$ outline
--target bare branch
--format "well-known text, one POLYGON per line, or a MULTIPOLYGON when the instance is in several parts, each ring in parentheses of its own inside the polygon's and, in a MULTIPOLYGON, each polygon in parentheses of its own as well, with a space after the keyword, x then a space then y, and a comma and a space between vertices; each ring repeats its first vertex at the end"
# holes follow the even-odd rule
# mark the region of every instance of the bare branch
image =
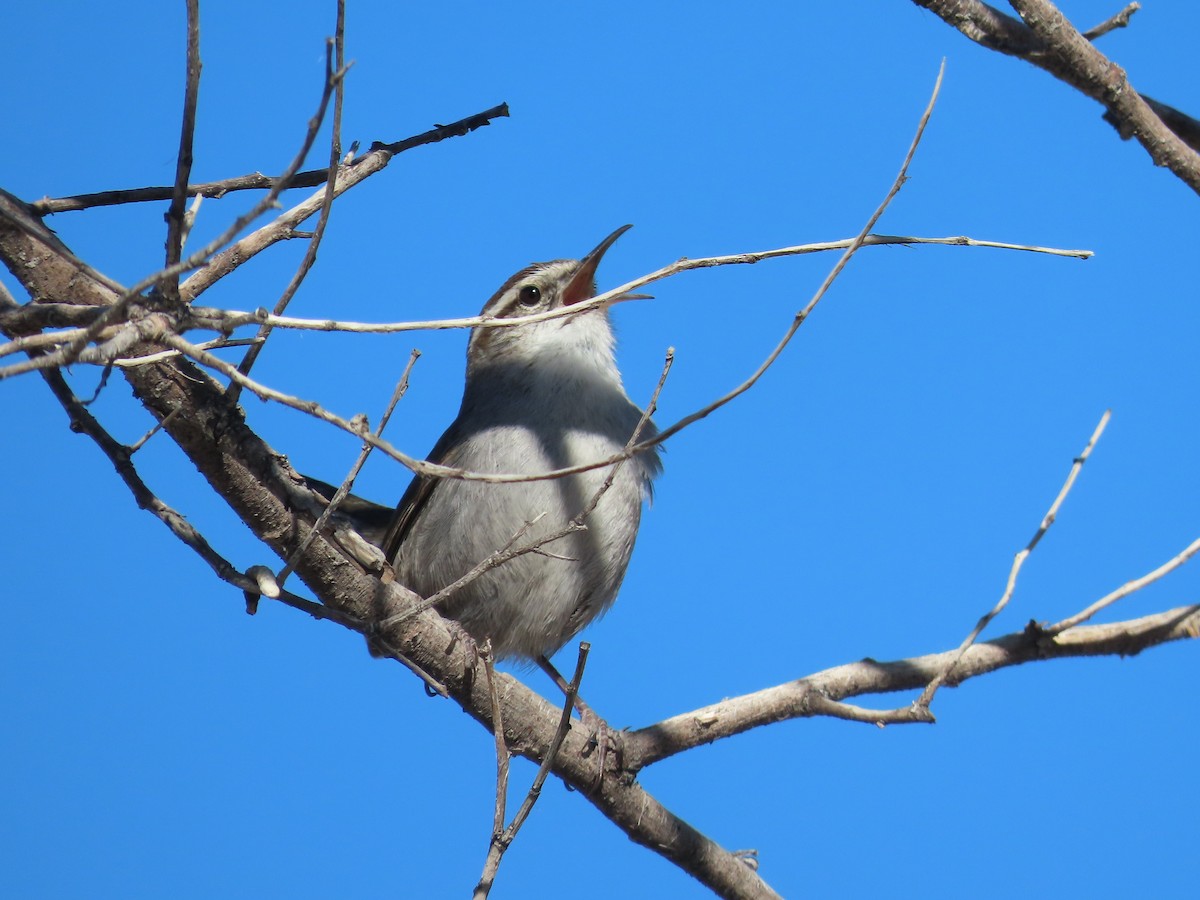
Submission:
MULTIPOLYGON (((648 285, 687 271, 730 265, 748 265, 767 260, 849 248, 858 239, 850 239, 813 243, 769 250, 710 257, 684 258, 577 304, 528 315, 501 318, 486 316, 380 323, 368 323, 329 319, 314 319, 278 316, 261 310, 250 312, 202 308, 206 321, 196 327, 235 329, 253 324, 269 325, 274 328, 332 332, 385 334, 418 331, 475 328, 507 328, 576 315, 594 308, 610 306, 626 300, 625 295, 648 285)), ((861 246, 927 245, 966 246, 1014 250, 1081 259, 1092 258, 1094 251, 1050 248, 973 239, 963 236, 936 238, 908 237, 870 234, 863 238, 861 246)))
MULTIPOLYGON (((59 198, 45 198, 30 205, 37 215, 43 215, 130 203, 171 200, 174 188, 163 186, 129 189, 111 190, 59 198)), ((506 102, 447 125, 440 125, 412 137, 391 143, 372 145, 372 152, 378 147, 393 156, 411 149, 466 135, 491 123, 493 119, 510 116, 506 102)), ((220 181, 188 185, 187 195, 219 198, 236 191, 269 189, 282 180, 283 176, 268 176, 257 172, 220 181)), ((329 168, 322 168, 297 173, 290 179, 289 188, 306 188, 319 186, 329 179, 329 168)))
MULTIPOLYGON (((186 79, 180 142, 177 157, 176 174, 171 200, 166 216, 167 228, 165 265, 169 268, 180 261, 186 228, 185 213, 187 198, 186 190, 193 162, 193 143, 199 87, 202 65, 200 58, 199 0, 186 0, 187 24, 186 79)), ((161 282, 164 296, 169 303, 178 303, 178 272, 161 282)))
POLYGON ((897 176, 887 194, 857 237, 851 242, 806 306, 796 314, 791 324, 776 346, 750 377, 721 397, 663 430, 651 440, 639 445, 639 450, 662 442, 697 421, 704 418, 750 389, 773 364, 787 346, 799 328, 816 307, 834 281, 870 233, 906 180, 906 174, 934 108, 941 87, 945 66, 944 60, 940 67, 932 94, 926 108, 919 121, 916 132, 897 176))
POLYGON ((510 754, 505 741, 502 708, 496 686, 497 681, 490 638, 481 648, 491 701, 492 729, 495 741, 497 765, 497 780, 492 835, 493 846, 502 835, 505 821, 510 754))
MULTIPOLYGON (((881 725, 872 713, 859 718, 833 713, 827 702, 851 697, 923 688, 954 661, 954 669, 947 684, 956 685, 1003 668, 1045 660, 1087 656, 1130 656, 1163 643, 1200 636, 1200 605, 1192 605, 1114 624, 1073 627, 1053 636, 1032 622, 1025 630, 971 645, 960 658, 958 649, 890 662, 879 662, 869 659, 832 668, 787 683, 716 703, 625 734, 624 765, 631 773, 689 749, 782 720, 834 714, 839 717, 881 725)), ((910 718, 892 717, 887 723, 930 722, 917 711, 910 718)))
MULTIPOLYGON (((570 728, 572 708, 578 692, 590 647, 587 642, 580 642, 575 671, 566 693, 561 716, 553 739, 546 752, 528 793, 509 826, 502 833, 493 836, 480 880, 472 893, 475 900, 482 900, 488 896, 504 853, 512 843, 531 812, 570 728)), ((503 806, 498 797, 497 812, 502 822, 503 806)), ((508 754, 498 738, 498 760, 501 753, 508 754)), ((498 792, 501 786, 498 782, 498 792)))
MULTIPOLYGON (((972 40, 994 50, 1026 60, 1102 104, 1107 110, 1105 117, 1125 137, 1136 137, 1156 165, 1167 167, 1194 190, 1200 191, 1200 157, 1185 136, 1188 132, 1177 133, 1156 114, 1147 99, 1133 90, 1123 69, 1111 62, 1068 22, 1061 12, 1046 0, 1010 0, 1025 23, 1006 15, 978 0, 912 0, 931 11, 972 40)), ((1107 30, 1108 21, 1096 27, 1102 33, 1107 30)), ((1184 119, 1190 118, 1171 110, 1184 119)))
POLYGON ((1049 635, 1057 635, 1090 619, 1098 612, 1129 595, 1155 582, 1186 563, 1200 552, 1200 539, 1197 539, 1172 559, 1145 575, 1127 582, 1078 613, 1044 629, 1049 635))
POLYGON ((1082 452, 1074 461, 1063 486, 1026 547, 1017 553, 1012 564, 1002 596, 992 609, 981 618, 959 647, 958 656, 950 661, 945 669, 929 682, 914 705, 920 708, 927 709, 938 688, 950 677, 958 660, 974 642, 987 625, 1006 607, 1014 592, 1018 575, 1025 561, 1055 521, 1060 508, 1092 450, 1104 431, 1111 417, 1111 410, 1106 410, 1082 452))
MULTIPOLYGON (((194 329, 230 331, 249 325, 259 325, 262 330, 278 328, 349 333, 387 333, 464 328, 507 328, 573 315, 618 302, 635 289, 689 270, 729 265, 751 264, 770 259, 848 248, 856 239, 848 239, 731 255, 680 260, 581 303, 543 313, 509 318, 476 316, 436 320, 377 323, 286 317, 260 310, 253 312, 227 311, 209 307, 190 306, 187 316, 179 321, 174 330, 181 334, 194 329)), ((95 323, 102 312, 94 307, 69 304, 28 304, 0 313, 0 330, 21 331, 33 328, 95 323)), ((964 237, 929 238, 867 235, 861 246, 933 244, 998 248, 1085 259, 1093 256, 1092 251, 1048 248, 980 240, 964 237)), ((0 346, 0 356, 25 349, 63 343, 88 335, 87 329, 60 332, 57 338, 45 336, 21 337, 0 346)), ((63 356, 23 362, 13 368, 0 368, 0 380, 44 367, 62 364, 63 356)), ((81 352, 76 361, 104 364, 112 360, 112 355, 81 352)), ((107 326, 90 335, 89 340, 112 339, 118 326, 107 326)))
POLYGON ((1140 2, 1131 2, 1123 9, 1103 22, 1084 32, 1083 37, 1089 41, 1094 41, 1098 38, 1116 29, 1127 27, 1133 14, 1140 10, 1140 2))

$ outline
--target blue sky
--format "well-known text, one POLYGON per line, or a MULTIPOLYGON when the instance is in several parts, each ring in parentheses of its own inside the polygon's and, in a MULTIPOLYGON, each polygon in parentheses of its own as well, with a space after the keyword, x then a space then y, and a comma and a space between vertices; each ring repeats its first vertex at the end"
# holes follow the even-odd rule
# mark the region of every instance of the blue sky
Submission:
MULTIPOLYGON (((851 237, 893 180, 944 57, 946 85, 907 184, 876 230, 884 233, 975 238, 1095 250, 1088 262, 972 248, 874 248, 860 252, 780 361, 751 393, 674 439, 619 602, 583 635, 593 644, 583 695, 616 726, 635 726, 865 656, 889 660, 953 647, 999 596, 1014 552, 1026 543, 1105 408, 1114 420, 990 636, 1068 615, 1175 554, 1200 534, 1196 399, 1200 321, 1189 259, 1196 196, 1100 120, 1100 108, 1031 66, 982 50, 912 3, 718 5, 349 4, 345 141, 393 141, 507 101, 513 116, 465 138, 411 152, 337 203, 318 264, 289 310, 295 315, 382 321, 472 315, 509 274, 533 260, 582 255, 619 224, 635 223, 605 259, 599 281, 609 287, 675 259, 851 237)), ((0 893, 16 897, 465 896, 479 875, 490 827, 494 768, 492 738, 448 702, 430 699, 401 667, 369 659, 358 637, 270 604, 248 619, 240 598, 132 500, 97 449, 73 435, 39 379, 0 384, 6 488, 0 827, 0 893)), ((654 766, 640 778, 663 803, 728 848, 758 848, 763 877, 785 896, 1190 895, 1196 838, 1196 645, 1176 644, 1133 658, 1058 662, 1005 671, 937 697, 937 726, 873 727, 810 719, 759 730, 654 766)), ((24 198, 171 182, 182 92, 183 4, 58 2, 6 12, 6 140, 0 144, 0 185, 24 198)), ((658 299, 617 309, 621 365, 632 398, 648 399, 669 345, 677 355, 656 419, 666 426, 741 381, 763 358, 835 261, 827 255, 688 274, 653 288, 658 299)), ((333 3, 205 4, 195 181, 284 168, 316 106, 333 3)), ((388 434, 405 451, 424 454, 458 408, 465 332, 389 336, 277 334, 254 371, 266 383, 349 414, 379 415, 413 345, 424 352, 388 434)), ((552 782, 502 867, 493 897, 708 896, 697 883, 628 840, 581 799, 552 782)), ((1200 115, 1191 56, 1200 10, 1185 2, 1147 2, 1130 27, 1099 42, 1144 93, 1200 115)), ((58 215, 49 222, 80 256, 127 284, 161 264, 163 204, 58 215)), ((240 567, 273 562, 162 435, 136 456, 144 478, 240 567)), ((355 457, 356 442, 298 414, 245 398, 250 423, 301 470, 337 481, 355 457)), ((303 252, 299 244, 277 247, 206 295, 205 303, 246 310, 273 304, 303 252)), ((1197 601, 1200 570, 1185 570, 1110 610, 1113 621, 1197 601)), ((132 443, 150 423, 116 377, 93 409, 119 438, 132 443)), ((380 457, 361 476, 361 493, 394 502, 409 475, 380 457)), ((254 199, 246 193, 203 204, 196 242, 216 233, 254 199)), ((1064 11, 1085 28, 1112 14, 1114 5, 1073 2, 1064 11)), ((90 393, 98 373, 76 366, 72 383, 90 393)), ((534 772, 515 765, 515 797, 534 772)))

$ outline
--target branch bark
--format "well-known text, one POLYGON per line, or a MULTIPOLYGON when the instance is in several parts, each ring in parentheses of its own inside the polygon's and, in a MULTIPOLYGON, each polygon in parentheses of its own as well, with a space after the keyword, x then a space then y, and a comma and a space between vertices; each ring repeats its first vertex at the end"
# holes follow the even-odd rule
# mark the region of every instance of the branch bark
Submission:
POLYGON ((1048 0, 1011 0, 1024 22, 1007 15, 979 0, 912 0, 916 4, 930 10, 976 43, 1034 64, 1106 107, 1105 119, 1115 126, 1123 138, 1137 138, 1156 165, 1165 167, 1200 194, 1200 124, 1185 114, 1145 97, 1133 89, 1124 70, 1104 56, 1048 0))

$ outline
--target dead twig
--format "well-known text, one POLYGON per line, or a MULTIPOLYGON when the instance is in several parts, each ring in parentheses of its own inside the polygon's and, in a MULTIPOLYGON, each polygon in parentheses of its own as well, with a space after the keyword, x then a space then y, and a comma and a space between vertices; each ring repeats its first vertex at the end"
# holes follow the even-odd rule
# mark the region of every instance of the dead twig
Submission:
MULTIPOLYGON (((580 642, 576 667, 565 698, 558 727, 551 743, 545 752, 540 767, 524 800, 508 827, 498 834, 494 833, 481 877, 473 893, 474 900, 480 900, 487 897, 494 882, 497 871, 504 854, 517 835, 533 808, 570 727, 573 706, 578 693, 590 647, 587 642, 580 642)), ((503 743, 498 739, 498 749, 503 743)))
POLYGON ((1062 487, 1028 544, 1015 555, 1002 596, 992 609, 979 619, 976 625, 963 641, 957 651, 943 670, 929 682, 913 706, 927 710, 937 689, 949 678, 958 662, 984 629, 1008 604, 1014 592, 1018 575, 1025 561, 1055 521, 1061 506, 1093 449, 1103 433, 1111 417, 1111 410, 1106 410, 1082 452, 1074 461, 1062 487))

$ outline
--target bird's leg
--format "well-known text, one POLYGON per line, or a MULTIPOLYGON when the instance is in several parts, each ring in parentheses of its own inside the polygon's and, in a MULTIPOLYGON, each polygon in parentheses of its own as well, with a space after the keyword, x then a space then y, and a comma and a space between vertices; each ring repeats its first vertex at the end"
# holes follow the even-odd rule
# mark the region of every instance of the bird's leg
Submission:
MULTIPOLYGON (((536 658, 537 665, 550 677, 566 697, 571 695, 571 686, 545 655, 536 658)), ((592 721, 603 721, 583 700, 576 691, 572 697, 573 706, 585 722, 592 721)))
MULTIPOLYGON (((593 731, 589 744, 598 748, 599 754, 598 760, 600 776, 602 780, 606 763, 610 740, 616 745, 616 738, 609 728, 605 720, 585 703, 576 690, 572 696, 571 686, 545 655, 536 658, 537 664, 554 682, 566 696, 571 696, 573 705, 580 716, 582 724, 593 731)), ((614 747, 619 752, 620 747, 614 747)))

